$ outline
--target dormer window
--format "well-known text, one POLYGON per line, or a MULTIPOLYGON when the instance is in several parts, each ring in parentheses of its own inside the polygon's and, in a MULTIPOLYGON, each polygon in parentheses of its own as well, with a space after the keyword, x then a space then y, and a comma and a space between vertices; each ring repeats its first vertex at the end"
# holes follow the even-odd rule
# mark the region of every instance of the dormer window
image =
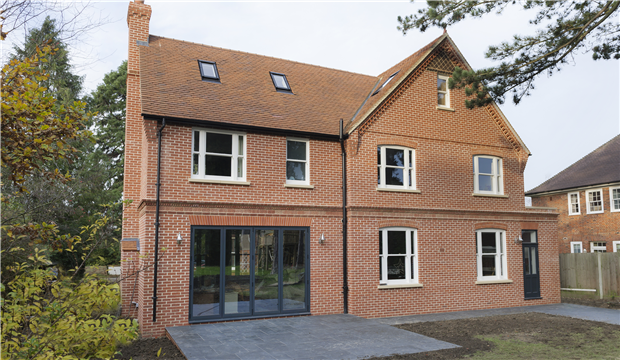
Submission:
POLYGON ((397 72, 393 74, 370 96, 373 96, 380 92, 399 72, 398 70, 397 72))
POLYGON ((271 77, 275 87, 278 91, 292 92, 286 77, 286 75, 272 72, 270 72, 271 77))
POLYGON ((215 62, 205 61, 199 61, 200 70, 201 74, 203 80, 218 81, 220 80, 218 70, 217 72, 217 67, 215 62))

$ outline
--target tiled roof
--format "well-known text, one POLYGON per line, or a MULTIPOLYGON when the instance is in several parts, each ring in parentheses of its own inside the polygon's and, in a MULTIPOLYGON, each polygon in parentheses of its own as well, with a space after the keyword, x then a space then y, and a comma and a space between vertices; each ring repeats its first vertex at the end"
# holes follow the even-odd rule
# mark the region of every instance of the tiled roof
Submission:
POLYGON ((339 135, 339 119, 349 120, 367 97, 378 81, 377 77, 337 70, 270 57, 159 37, 150 35, 149 46, 140 46, 140 71, 143 114, 194 120, 202 120, 231 124, 332 135, 339 135), (197 60, 215 61, 222 83, 202 81, 197 60), (286 75, 293 94, 277 92, 270 76, 270 71, 286 75))
POLYGON ((617 136, 573 164, 553 177, 532 190, 528 191, 525 195, 533 195, 546 192, 555 191, 608 183, 620 182, 620 135, 617 136))
POLYGON ((445 35, 440 37, 401 62, 375 77, 286 60, 150 35, 148 46, 140 46, 140 72, 143 114, 181 119, 216 122, 253 127, 332 135, 339 135, 338 123, 341 118, 350 125, 359 122, 393 90, 445 35), (217 83, 201 80, 198 60, 216 62, 221 82, 217 83), (293 94, 275 91, 269 72, 281 73, 286 75, 293 94), (398 75, 375 96, 369 97, 388 77, 399 70, 398 75))

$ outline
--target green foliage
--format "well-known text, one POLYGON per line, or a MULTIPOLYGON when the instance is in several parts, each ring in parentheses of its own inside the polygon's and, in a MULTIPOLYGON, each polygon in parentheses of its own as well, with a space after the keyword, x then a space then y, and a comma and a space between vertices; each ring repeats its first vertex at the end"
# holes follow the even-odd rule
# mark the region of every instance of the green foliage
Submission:
POLYGON ((469 18, 480 18, 491 13, 501 14, 508 6, 521 6, 526 10, 536 10, 535 14, 529 25, 539 27, 535 34, 526 36, 514 35, 511 42, 504 42, 497 46, 490 46, 485 56, 501 63, 496 66, 475 71, 455 70, 449 86, 453 88, 464 88, 471 98, 466 101, 466 106, 470 108, 488 105, 492 102, 503 103, 507 94, 512 94, 512 101, 517 104, 534 89, 534 81, 541 74, 552 75, 570 61, 574 55, 581 51, 591 52, 594 59, 620 59, 620 25, 617 20, 620 1, 585 2, 577 1, 533 1, 517 2, 512 0, 490 1, 427 1, 428 7, 418 11, 418 14, 398 18, 398 29, 405 34, 410 30, 416 28, 423 32, 432 26, 444 28, 469 18))
POLYGON ((8 180, 19 187, 19 192, 28 191, 23 185, 27 177, 37 172, 42 176, 51 179, 66 181, 70 178, 68 174, 63 174, 57 169, 45 169, 40 165, 46 161, 73 157, 78 150, 68 143, 73 140, 83 140, 90 139, 92 134, 84 127, 89 115, 85 111, 85 103, 75 102, 70 106, 57 105, 56 101, 40 83, 49 77, 40 69, 39 64, 47 61, 45 57, 54 52, 50 46, 37 50, 36 54, 21 61, 13 59, 2 68, 1 80, 3 85, 1 92, 2 127, 1 131, 2 141, 1 159, 3 168, 9 168, 8 180))
POLYGON ((52 270, 44 268, 49 262, 39 249, 35 249, 28 262, 18 263, 9 269, 16 274, 6 289, 2 286, 3 297, 1 301, 2 315, 2 359, 72 359, 109 358, 114 354, 117 343, 126 343, 138 337, 137 322, 126 319, 119 319, 109 313, 118 306, 120 299, 118 284, 105 284, 88 275, 79 282, 74 283, 67 279, 58 279, 52 270))

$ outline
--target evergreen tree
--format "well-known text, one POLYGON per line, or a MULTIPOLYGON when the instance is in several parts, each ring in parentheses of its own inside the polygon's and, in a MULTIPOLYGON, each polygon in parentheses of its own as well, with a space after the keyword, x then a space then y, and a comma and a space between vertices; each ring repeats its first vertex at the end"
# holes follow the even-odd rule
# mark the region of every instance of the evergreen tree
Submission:
POLYGON ((513 0, 483 1, 428 1, 425 9, 418 10, 418 14, 398 18, 398 29, 405 34, 410 30, 416 28, 423 32, 431 26, 444 28, 469 18, 479 18, 491 13, 501 14, 503 10, 510 6, 521 6, 526 10, 537 10, 529 25, 540 27, 535 34, 526 36, 514 35, 512 42, 504 42, 497 46, 490 46, 485 56, 493 60, 501 62, 498 66, 472 71, 456 68, 449 82, 449 88, 464 88, 467 95, 472 97, 466 101, 466 106, 470 108, 487 105, 493 101, 502 104, 507 94, 513 94, 513 103, 518 104, 524 96, 529 96, 534 88, 534 81, 541 74, 552 75, 570 61, 573 55, 581 51, 591 52, 594 60, 620 59, 620 25, 617 18, 620 7, 620 1, 533 1, 517 2, 513 0))

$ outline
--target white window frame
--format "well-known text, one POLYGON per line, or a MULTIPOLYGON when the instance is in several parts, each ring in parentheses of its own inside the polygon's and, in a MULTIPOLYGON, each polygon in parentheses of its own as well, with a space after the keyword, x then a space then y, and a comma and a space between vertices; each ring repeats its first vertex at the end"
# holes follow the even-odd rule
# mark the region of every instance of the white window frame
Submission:
POLYGON ((504 280, 507 279, 506 239, 506 231, 499 229, 480 229, 476 231, 476 246, 477 268, 477 277, 478 281, 504 280), (494 253, 482 253, 482 233, 495 233, 495 245, 497 250, 500 250, 495 253, 496 275, 492 276, 483 276, 482 259, 482 255, 488 256, 494 253), (496 270, 499 266, 499 271, 496 270))
POLYGON ((378 146, 381 155, 380 164, 377 164, 379 173, 378 188, 393 189, 397 189, 416 190, 417 183, 416 180, 416 153, 415 149, 401 146, 383 145, 378 146), (405 155, 403 161, 404 167, 390 166, 386 165, 386 149, 390 149, 403 150, 405 155), (395 168, 403 168, 403 185, 386 185, 386 167, 395 168), (410 173, 411 171, 411 186, 409 186, 409 181, 410 173), (412 157, 410 162, 408 159, 412 157), (409 167, 409 163, 411 163, 411 167, 409 167))
POLYGON ((620 212, 620 204, 618 208, 615 208, 614 204, 613 191, 613 190, 617 190, 617 192, 619 197, 618 199, 620 203, 620 186, 618 187, 611 187, 609 188, 610 206, 610 211, 613 212, 620 212))
POLYGON ((449 78, 449 76, 438 74, 437 78, 441 80, 445 80, 446 84, 446 91, 440 91, 438 88, 437 91, 438 94, 442 93, 445 94, 446 104, 441 106, 438 102, 437 105, 439 107, 450 108, 450 90, 448 86, 449 78))
POLYGON ((590 242, 590 251, 591 253, 598 252, 607 252, 606 245, 596 245, 594 244, 603 243, 603 242, 594 241, 596 242, 590 242))
POLYGON ((603 190, 601 189, 593 189, 591 190, 587 190, 586 192, 586 196, 587 214, 596 214, 603 213, 604 211, 604 203, 603 190), (598 192, 600 196, 601 208, 601 210, 597 211, 592 211, 591 208, 591 203, 590 198, 591 194, 596 193, 594 192, 598 192))
POLYGON ((613 252, 620 252, 619 250, 620 248, 620 240, 616 240, 618 241, 613 241, 612 245, 613 247, 613 252))
POLYGON ((247 137, 246 133, 200 128, 192 128, 192 145, 191 166, 190 171, 192 179, 217 180, 245 182, 247 175, 247 137), (230 156, 226 154, 206 153, 206 143, 207 133, 212 133, 232 135, 232 146, 231 163, 231 176, 225 176, 206 175, 205 162, 205 155, 230 156), (194 151, 194 134, 197 130, 200 134, 199 147, 199 152, 194 151), (193 174, 194 162, 194 154, 198 154, 198 174, 193 174), (242 176, 238 176, 238 159, 242 158, 242 176), (243 145, 242 150, 243 154, 239 154, 239 138, 243 138, 243 145))
POLYGON ((579 215, 580 213, 581 208, 580 203, 580 193, 578 192, 571 192, 573 193, 568 193, 568 215, 579 215), (573 201, 572 203, 572 195, 576 195, 576 204, 579 211, 573 212, 573 208, 572 205, 575 204, 573 201))
POLYGON ((579 245, 579 249, 580 251, 578 253, 583 253, 583 246, 582 242, 578 241, 572 241, 574 242, 570 242, 570 247, 571 253, 577 253, 577 252, 574 251, 574 245, 579 245))
POLYGON ((504 195, 503 174, 503 159, 499 157, 487 155, 477 155, 473 157, 474 177, 474 193, 479 194, 500 195, 504 195), (483 175, 492 176, 492 191, 484 191, 479 189, 479 175, 483 175), (492 161, 492 174, 484 173, 479 173, 479 166, 478 159, 482 158, 491 159, 492 161))
POLYGON ((310 185, 310 171, 309 167, 310 159, 310 143, 309 139, 295 138, 286 138, 286 164, 290 161, 295 162, 305 162, 305 171, 306 179, 302 181, 300 180, 290 180, 286 177, 287 165, 285 167, 285 174, 286 184, 299 185, 310 185), (288 141, 301 142, 306 143, 306 159, 305 161, 294 159, 288 159, 288 141))
MULTIPOLYGON (((382 248, 379 255, 381 271, 380 285, 392 285, 415 284, 419 284, 418 261, 418 246, 417 229, 404 227, 388 227, 379 229, 383 240, 382 243, 382 248), (401 280, 388 280, 388 263, 387 259, 390 255, 388 252, 388 231, 403 231, 406 235, 405 239, 406 243, 405 266, 405 274, 406 278, 401 280), (411 266, 414 266, 413 277, 411 274, 411 266)), ((392 254, 395 256, 403 256, 403 254, 392 254)))

